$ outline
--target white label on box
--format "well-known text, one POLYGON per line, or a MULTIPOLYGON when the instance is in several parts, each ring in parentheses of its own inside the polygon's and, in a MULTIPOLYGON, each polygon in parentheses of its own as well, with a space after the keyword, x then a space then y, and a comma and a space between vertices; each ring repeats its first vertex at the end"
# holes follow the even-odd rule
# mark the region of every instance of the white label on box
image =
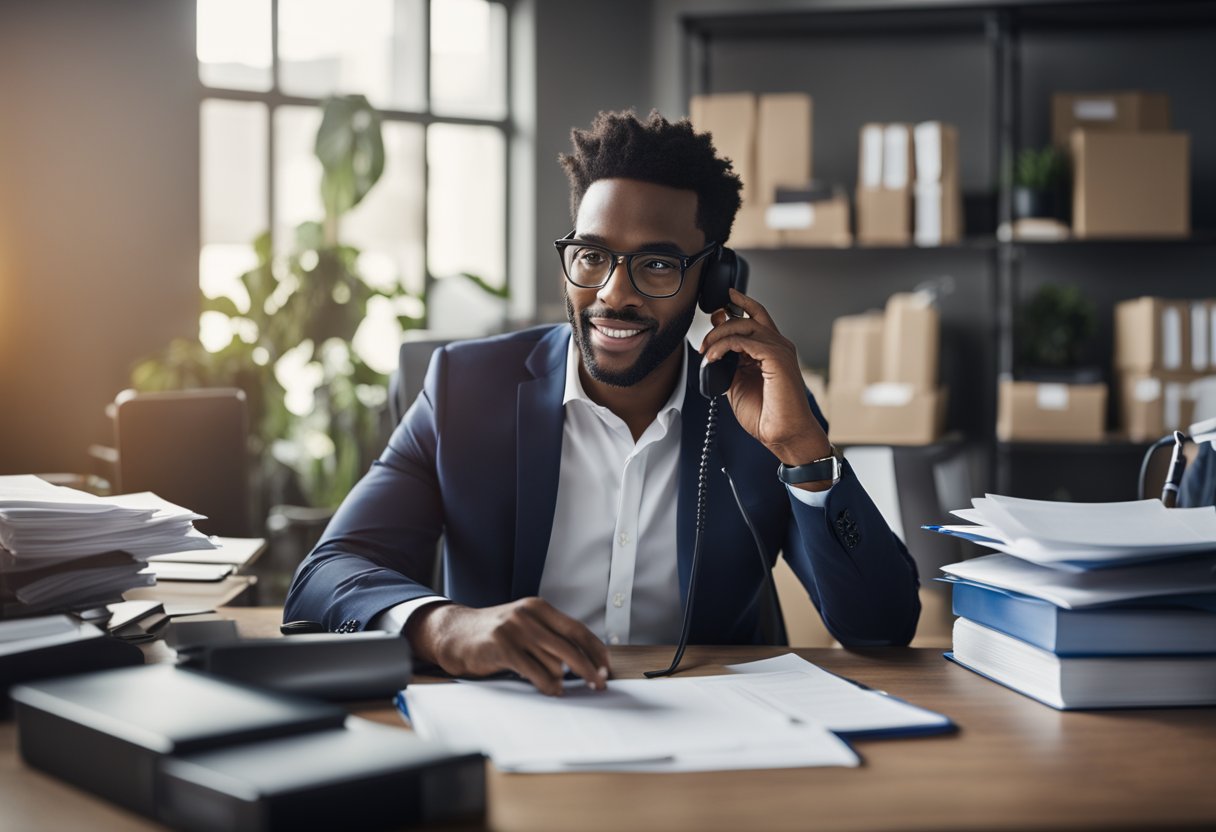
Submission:
POLYGON ((910 139, 907 125, 901 124, 886 125, 883 136, 884 146, 884 154, 882 172, 882 186, 889 189, 899 189, 907 187, 911 179, 909 168, 910 139))
POLYGON ((812 227, 815 221, 815 206, 811 203, 804 202, 800 203, 776 203, 766 208, 766 223, 769 228, 778 230, 797 229, 806 229, 812 227))
POLYGON ((1036 397, 1037 407, 1042 410, 1054 410, 1058 411, 1067 410, 1069 406, 1069 390, 1066 384, 1037 384, 1036 389, 1036 397))
POLYGON ((1176 382, 1165 384, 1163 416, 1163 427, 1167 430, 1173 430, 1181 427, 1182 413, 1182 404, 1186 385, 1176 382))
POLYGON ((1191 365, 1193 370, 1202 372, 1206 370, 1209 362, 1207 325, 1209 320, 1207 304, 1202 301, 1191 304, 1192 348, 1191 365))
POLYGON ((1135 382, 1132 393, 1135 401, 1140 402, 1152 402, 1158 400, 1162 394, 1162 385, 1160 379, 1154 377, 1140 378, 1135 382))
POLYGON ((895 382, 882 382, 868 385, 863 389, 861 399, 863 404, 868 406, 895 407, 905 406, 912 401, 914 394, 914 388, 912 384, 895 382))
POLYGON ((1113 98, 1096 98, 1094 99, 1079 99, 1074 102, 1073 109, 1074 118, 1080 121, 1114 121, 1117 115, 1117 106, 1113 98))
POLYGON ((922 122, 914 127, 914 141, 916 168, 916 179, 918 183, 939 183, 942 177, 942 122, 922 122))
POLYGON ((1162 342, 1161 346, 1162 360, 1162 365, 1165 369, 1176 370, 1182 366, 1182 321, 1180 310, 1175 307, 1167 307, 1162 311, 1161 326, 1161 332, 1162 342))
POLYGON ((915 229, 914 233, 915 243, 921 246, 931 246, 940 245, 942 241, 942 185, 938 183, 918 183, 914 186, 915 202, 915 229))
POLYGON ((879 125, 868 125, 862 129, 862 139, 861 178, 863 187, 876 188, 881 185, 883 173, 883 128, 879 125))

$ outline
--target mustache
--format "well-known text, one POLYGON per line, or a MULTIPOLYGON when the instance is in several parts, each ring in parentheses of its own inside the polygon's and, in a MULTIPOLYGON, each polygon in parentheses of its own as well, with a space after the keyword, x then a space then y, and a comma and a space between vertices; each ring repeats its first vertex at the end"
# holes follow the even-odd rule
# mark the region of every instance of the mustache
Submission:
POLYGON ((644 317, 634 310, 628 310, 618 311, 605 308, 601 309, 589 308, 581 311, 579 316, 584 325, 589 325, 592 318, 611 320, 645 325, 652 328, 655 324, 654 319, 644 317))

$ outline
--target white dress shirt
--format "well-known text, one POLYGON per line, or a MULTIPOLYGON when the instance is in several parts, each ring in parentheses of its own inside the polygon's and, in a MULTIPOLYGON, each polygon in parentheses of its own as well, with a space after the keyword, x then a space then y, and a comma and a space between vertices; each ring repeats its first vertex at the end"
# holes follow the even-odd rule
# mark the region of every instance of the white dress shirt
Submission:
MULTIPOLYGON (((559 610, 580 621, 607 644, 670 644, 678 641, 682 615, 677 569, 676 528, 682 405, 686 391, 688 352, 684 350, 681 370, 671 395, 636 442, 622 418, 588 398, 579 378, 580 354, 572 339, 568 348, 563 405, 565 412, 557 498, 551 535, 538 594, 559 610)), ((369 627, 400 632, 413 611, 446 598, 436 595, 404 602, 375 617, 369 627)), ((815 493, 789 487, 796 500, 822 508, 831 489, 815 493)))

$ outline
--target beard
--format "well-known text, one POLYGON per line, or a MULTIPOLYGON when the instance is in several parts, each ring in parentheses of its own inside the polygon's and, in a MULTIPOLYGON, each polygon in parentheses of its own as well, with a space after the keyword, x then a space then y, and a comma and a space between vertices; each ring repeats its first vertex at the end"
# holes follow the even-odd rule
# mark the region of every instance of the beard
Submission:
POLYGON ((598 311, 592 316, 590 308, 576 314, 568 293, 563 291, 567 312, 584 365, 592 378, 601 383, 617 387, 633 386, 645 378, 667 359, 684 340, 691 325, 697 306, 696 302, 689 304, 688 308, 653 334, 632 366, 620 371, 608 371, 597 362, 591 341, 592 317, 642 324, 654 329, 654 321, 643 317, 632 310, 624 312, 598 311))

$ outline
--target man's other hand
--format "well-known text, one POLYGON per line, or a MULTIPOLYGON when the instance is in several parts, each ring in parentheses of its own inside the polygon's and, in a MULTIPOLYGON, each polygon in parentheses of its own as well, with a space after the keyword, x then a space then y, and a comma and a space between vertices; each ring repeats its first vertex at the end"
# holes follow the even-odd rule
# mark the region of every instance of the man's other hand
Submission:
POLYGON ((506 604, 485 608, 473 608, 455 604, 438 604, 422 608, 409 619, 405 632, 418 658, 435 664, 453 676, 485 676, 504 671, 514 671, 546 695, 562 695, 565 667, 581 678, 593 689, 605 689, 610 672, 607 648, 585 625, 561 612, 539 597, 530 597, 506 604))

